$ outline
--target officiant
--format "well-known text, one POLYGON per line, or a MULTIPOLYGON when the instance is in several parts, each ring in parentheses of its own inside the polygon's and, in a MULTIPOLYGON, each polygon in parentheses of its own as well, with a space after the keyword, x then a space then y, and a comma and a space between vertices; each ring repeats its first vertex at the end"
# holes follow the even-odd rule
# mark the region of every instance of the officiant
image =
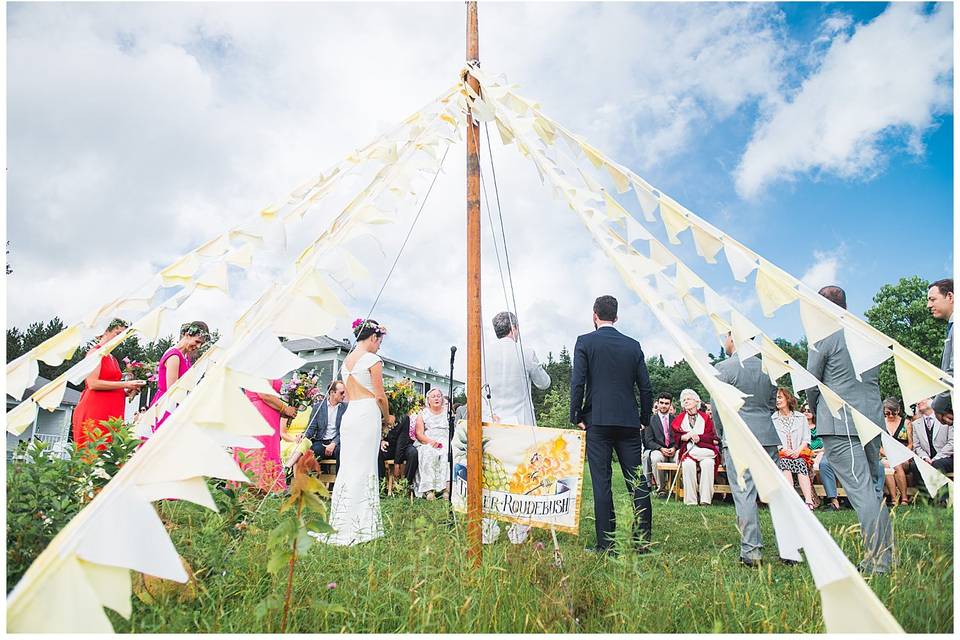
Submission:
MULTIPOLYGON (((497 341, 486 346, 484 357, 484 377, 487 387, 487 393, 483 403, 483 421, 488 422, 536 426, 536 422, 531 395, 531 384, 542 390, 547 389, 551 383, 550 377, 532 349, 524 349, 519 342, 519 329, 515 314, 505 311, 494 315, 493 326, 497 341)), ((483 543, 492 543, 498 538, 500 529, 493 519, 483 519, 483 543)), ((508 536, 513 543, 518 544, 526 540, 529 532, 529 526, 514 524, 509 527, 508 536)))

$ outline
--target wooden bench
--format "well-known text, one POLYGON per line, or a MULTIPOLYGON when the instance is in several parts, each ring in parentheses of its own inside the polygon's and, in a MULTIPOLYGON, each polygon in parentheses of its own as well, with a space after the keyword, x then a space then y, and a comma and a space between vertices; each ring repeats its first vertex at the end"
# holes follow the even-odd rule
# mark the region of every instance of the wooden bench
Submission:
POLYGON ((317 479, 324 483, 328 490, 332 490, 337 475, 336 466, 336 459, 329 458, 331 459, 323 459, 317 460, 321 470, 321 472, 317 479))
MULTIPOLYGON (((679 500, 683 498, 682 478, 677 477, 680 471, 680 463, 661 462, 657 464, 657 471, 667 472, 668 476, 668 484, 672 489, 672 494, 679 500)), ((726 478, 726 471, 724 465, 719 465, 715 470, 714 494, 721 493, 724 498, 732 493, 729 484, 725 482, 726 478), (723 476, 724 482, 717 482, 723 476)))

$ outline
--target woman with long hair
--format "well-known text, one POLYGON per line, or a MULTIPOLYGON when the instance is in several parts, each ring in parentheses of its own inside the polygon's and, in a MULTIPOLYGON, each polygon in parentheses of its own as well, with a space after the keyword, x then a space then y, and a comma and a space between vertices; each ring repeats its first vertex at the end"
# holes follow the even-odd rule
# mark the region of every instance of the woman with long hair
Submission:
MULTIPOLYGON (((912 451, 912 424, 901 415, 900 401, 896 398, 890 397, 883 401, 883 410, 885 426, 889 435, 912 451)), ((906 470, 910 461, 895 466, 893 475, 885 475, 885 484, 892 506, 909 503, 907 488, 906 470)), ((885 467, 890 467, 887 457, 883 454, 882 461, 885 467)))
POLYGON ((340 464, 331 499, 329 523, 334 533, 310 533, 321 541, 331 544, 348 546, 372 540, 384 536, 380 509, 378 471, 378 457, 382 426, 389 416, 389 407, 383 384, 383 363, 377 353, 387 332, 385 327, 372 319, 354 321, 355 346, 341 366, 341 376, 347 391, 348 407, 341 418, 340 453, 340 464))
MULTIPOLYGON (((72 431, 76 449, 87 448, 90 443, 106 436, 106 442, 111 442, 111 434, 103 422, 115 418, 123 418, 125 413, 125 401, 129 393, 138 392, 146 383, 141 380, 122 380, 122 372, 117 358, 110 353, 100 357, 100 362, 85 380, 85 388, 72 416, 72 431)), ((105 331, 98 339, 97 348, 102 347, 129 327, 129 322, 115 317, 108 325, 105 331)), ((87 355, 92 358, 95 352, 92 348, 87 355)), ((105 449, 105 444, 100 444, 96 449, 101 450, 105 449)))

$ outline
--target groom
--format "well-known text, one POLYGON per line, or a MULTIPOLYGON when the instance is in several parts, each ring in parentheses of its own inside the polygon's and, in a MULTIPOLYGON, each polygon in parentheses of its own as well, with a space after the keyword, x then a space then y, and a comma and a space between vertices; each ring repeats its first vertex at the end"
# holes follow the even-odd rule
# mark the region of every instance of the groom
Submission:
POLYGON ((593 321, 596 331, 577 337, 571 382, 570 421, 586 431, 586 450, 593 487, 597 542, 592 552, 611 553, 616 525, 611 488, 612 454, 615 450, 634 503, 633 544, 641 554, 649 550, 652 526, 652 511, 648 485, 640 469, 642 461, 642 426, 648 425, 652 409, 652 392, 643 352, 638 342, 616 330, 613 325, 617 320, 618 302, 613 296, 602 296, 596 299, 593 309, 593 321), (634 388, 639 391, 640 399, 639 415, 634 388))

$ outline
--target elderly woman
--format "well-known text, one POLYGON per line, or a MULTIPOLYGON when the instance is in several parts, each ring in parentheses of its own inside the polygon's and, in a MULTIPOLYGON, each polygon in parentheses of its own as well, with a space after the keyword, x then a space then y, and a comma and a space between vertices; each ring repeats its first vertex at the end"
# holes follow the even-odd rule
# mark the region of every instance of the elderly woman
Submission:
POLYGON ((679 446, 679 458, 682 471, 684 498, 684 504, 698 505, 697 476, 697 466, 700 470, 699 499, 700 505, 707 505, 712 502, 714 491, 714 479, 716 462, 719 458, 716 435, 711 417, 705 412, 700 410, 701 400, 698 394, 692 389, 684 389, 680 395, 680 403, 684 411, 675 418, 671 426, 674 436, 674 440, 679 446))
MULTIPOLYGON (((889 435, 912 451, 912 424, 901 415, 900 401, 896 398, 890 397, 883 401, 883 410, 885 426, 889 435)), ((910 461, 895 466, 893 475, 885 475, 885 482, 892 506, 909 503, 907 491, 906 469, 910 461)), ((885 467, 891 466, 884 454, 882 460, 885 467)))
POLYGON ((772 419, 781 442, 779 453, 778 465, 792 488, 793 476, 796 475, 805 501, 810 510, 814 509, 812 484, 810 476, 810 470, 812 466, 812 453, 809 447, 811 440, 811 434, 806 416, 797 411, 797 401, 790 391, 783 386, 777 389, 776 405, 777 411, 773 414, 772 419))
POLYGON ((435 499, 436 492, 442 492, 445 500, 448 495, 448 484, 450 477, 448 455, 450 451, 449 430, 443 395, 439 388, 433 388, 426 395, 426 406, 417 416, 415 429, 418 457, 418 467, 415 485, 415 493, 417 497, 425 497, 429 500, 435 499))

